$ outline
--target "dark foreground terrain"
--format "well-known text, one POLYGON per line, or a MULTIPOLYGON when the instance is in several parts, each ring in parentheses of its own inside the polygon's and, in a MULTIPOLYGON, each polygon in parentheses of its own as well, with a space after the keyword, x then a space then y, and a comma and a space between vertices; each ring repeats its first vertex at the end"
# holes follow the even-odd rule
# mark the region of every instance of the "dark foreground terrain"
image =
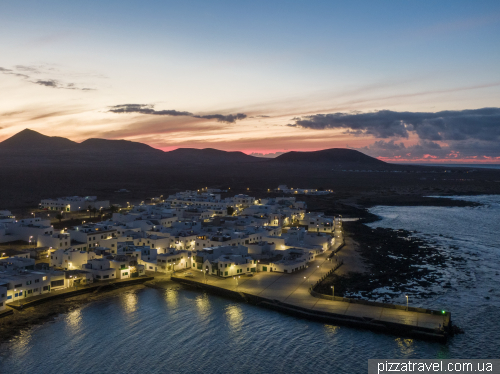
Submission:
MULTIPOLYGON (((215 164, 165 165, 154 163, 150 165, 136 164, 121 166, 110 164, 104 159, 100 163, 85 164, 65 163, 64 159, 48 161, 44 164, 32 165, 25 163, 19 164, 8 158, 0 157, 0 209, 9 209, 21 214, 29 214, 29 210, 35 208, 42 198, 76 195, 96 195, 113 203, 123 204, 144 201, 156 196, 166 195, 179 191, 209 187, 228 189, 228 194, 247 193, 256 197, 265 195, 280 184, 286 184, 290 187, 332 189, 335 193, 330 197, 336 202, 331 208, 341 214, 340 208, 347 214, 350 206, 397 205, 425 205, 460 204, 447 200, 431 199, 424 196, 463 194, 500 194, 500 170, 489 169, 455 168, 449 173, 446 168, 390 165, 379 171, 341 171, 350 169, 333 169, 330 164, 300 163, 284 164, 252 163, 219 165, 215 164), (120 189, 128 189, 130 193, 116 193, 120 189)), ((325 210, 321 202, 314 203, 318 198, 310 197, 309 208, 325 210)))
MULTIPOLYGON (((41 199, 72 195, 94 195, 118 204, 134 203, 188 189, 198 189, 204 187, 220 188, 233 195, 242 192, 258 197, 265 195, 281 184, 286 184, 290 187, 328 189, 334 190, 333 200, 337 205, 330 206, 337 212, 345 203, 344 210, 347 206, 396 205, 412 205, 459 204, 454 202, 425 198, 430 195, 469 194, 500 194, 500 170, 490 169, 430 167, 389 164, 352 149, 335 148, 309 152, 288 152, 273 159, 258 158, 239 152, 228 152, 212 149, 199 149, 181 148, 167 153, 144 144, 122 140, 88 139, 80 144, 61 137, 52 137, 27 129, 0 143, 0 209, 9 209, 21 215, 36 207, 41 199), (129 193, 115 193, 121 189, 128 189, 129 193)), ((325 209, 321 203, 315 204, 312 198, 310 209, 325 209)))

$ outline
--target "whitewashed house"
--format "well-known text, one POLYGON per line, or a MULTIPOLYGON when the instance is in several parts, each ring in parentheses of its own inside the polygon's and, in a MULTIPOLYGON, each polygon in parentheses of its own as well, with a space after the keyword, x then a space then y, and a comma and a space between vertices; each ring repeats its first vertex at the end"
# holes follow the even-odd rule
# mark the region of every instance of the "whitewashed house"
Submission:
POLYGON ((71 235, 67 232, 62 231, 60 232, 54 232, 51 234, 45 234, 38 236, 37 241, 37 247, 47 247, 55 249, 67 249, 71 247, 71 235))
POLYGON ((55 271, 14 271, 0 272, 0 286, 7 287, 7 303, 23 300, 30 297, 65 288, 65 276, 63 272, 55 271))
POLYGON ((157 265, 156 267, 158 272, 165 272, 165 273, 178 270, 182 270, 187 268, 191 268, 191 253, 187 251, 173 251, 171 252, 162 254, 158 254, 157 259, 157 265))
POLYGON ((69 197, 64 197, 52 199, 42 199, 39 205, 40 208, 54 211, 73 212, 82 210, 93 209, 106 209, 110 207, 109 201, 105 200, 99 201, 96 196, 87 196, 83 197, 75 196, 71 196, 69 197))
POLYGON ((105 258, 100 258, 98 259, 94 259, 90 260, 82 266, 82 269, 91 272, 93 276, 94 281, 102 281, 111 280, 116 278, 116 273, 117 273, 116 269, 110 267, 110 260, 105 258))

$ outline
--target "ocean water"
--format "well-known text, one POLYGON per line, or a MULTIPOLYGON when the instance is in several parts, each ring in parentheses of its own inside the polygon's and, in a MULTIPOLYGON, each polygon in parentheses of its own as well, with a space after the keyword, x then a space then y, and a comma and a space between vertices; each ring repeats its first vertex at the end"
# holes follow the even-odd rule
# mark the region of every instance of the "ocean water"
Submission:
POLYGON ((480 163, 472 164, 457 164, 459 163, 453 164, 442 164, 426 163, 418 164, 418 165, 425 166, 434 166, 451 167, 470 168, 474 169, 481 168, 496 169, 500 169, 500 164, 478 164, 480 163))
MULTIPOLYGON (((373 208, 369 211, 382 219, 367 226, 411 230, 414 236, 424 239, 428 244, 437 247, 444 256, 449 258, 456 257, 457 261, 452 260, 443 268, 434 268, 440 275, 434 288, 430 288, 438 293, 434 298, 417 301, 416 305, 439 309, 444 308, 451 310, 459 305, 490 306, 500 308, 500 241, 500 195, 484 195, 480 196, 452 196, 447 198, 480 203, 479 207, 397 207, 379 206, 373 208), (447 284, 452 286, 443 288, 447 284)), ((404 302, 404 297, 398 301, 404 302)))
POLYGON ((407 339, 350 328, 311 322, 231 300, 175 286, 168 290, 149 289, 133 290, 85 305, 48 323, 30 329, 0 347, 0 374, 31 373, 234 373, 366 373, 368 358, 498 358, 500 351, 500 301, 498 287, 500 283, 500 253, 498 235, 500 231, 500 196, 480 196, 464 198, 485 204, 478 208, 376 207, 371 211, 383 218, 372 225, 412 230, 444 251, 451 251, 464 258, 463 268, 447 270, 442 276, 442 282, 451 282, 452 287, 433 298, 414 301, 429 307, 450 310, 455 323, 465 329, 465 334, 455 336, 446 344, 407 339))

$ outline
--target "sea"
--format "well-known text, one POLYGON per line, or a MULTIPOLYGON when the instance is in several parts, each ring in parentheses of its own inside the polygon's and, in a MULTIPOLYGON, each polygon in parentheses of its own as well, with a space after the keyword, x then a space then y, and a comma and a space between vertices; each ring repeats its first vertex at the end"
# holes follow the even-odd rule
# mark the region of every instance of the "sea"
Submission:
POLYGON ((467 168, 471 168, 475 169, 479 168, 496 169, 500 169, 500 164, 488 164, 486 163, 482 164, 478 163, 472 164, 460 164, 456 163, 452 164, 448 164, 428 163, 421 163, 423 164, 418 164, 416 165, 427 166, 435 166, 448 167, 452 168, 454 167, 467 168))
POLYGON ((465 333, 453 337, 445 344, 409 339, 352 328, 308 321, 232 300, 176 286, 163 290, 148 288, 132 290, 90 303, 48 322, 21 332, 18 336, 0 346, 0 374, 73 373, 264 373, 367 373, 367 359, 476 358, 500 358, 500 208, 500 195, 449 197, 481 203, 479 207, 397 207, 377 206, 370 210, 382 219, 370 225, 411 231, 446 253, 451 253, 464 259, 459 267, 444 271, 439 281, 452 286, 433 297, 412 301, 413 305, 450 311, 455 324, 461 327, 465 333))

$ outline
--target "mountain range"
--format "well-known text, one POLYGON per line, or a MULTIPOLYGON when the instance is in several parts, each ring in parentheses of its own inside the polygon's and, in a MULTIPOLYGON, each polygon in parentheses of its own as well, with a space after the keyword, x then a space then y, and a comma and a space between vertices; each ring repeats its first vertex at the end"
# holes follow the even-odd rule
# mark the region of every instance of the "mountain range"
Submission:
POLYGON ((64 156, 66 162, 74 158, 81 162, 83 160, 98 160, 104 158, 109 161, 118 159, 151 162, 171 163, 180 165, 201 164, 228 164, 249 163, 278 164, 305 163, 330 163, 338 165, 344 164, 374 166, 387 165, 384 162, 352 149, 335 148, 309 152, 298 152, 294 151, 285 153, 273 159, 256 157, 240 152, 231 152, 208 148, 203 149, 181 148, 171 151, 165 152, 142 143, 124 140, 111 140, 95 138, 88 139, 80 143, 72 141, 64 137, 52 136, 47 136, 29 129, 25 129, 0 143, 0 155, 8 155, 12 158, 18 154, 25 158, 32 156, 39 158, 51 158, 64 156))

